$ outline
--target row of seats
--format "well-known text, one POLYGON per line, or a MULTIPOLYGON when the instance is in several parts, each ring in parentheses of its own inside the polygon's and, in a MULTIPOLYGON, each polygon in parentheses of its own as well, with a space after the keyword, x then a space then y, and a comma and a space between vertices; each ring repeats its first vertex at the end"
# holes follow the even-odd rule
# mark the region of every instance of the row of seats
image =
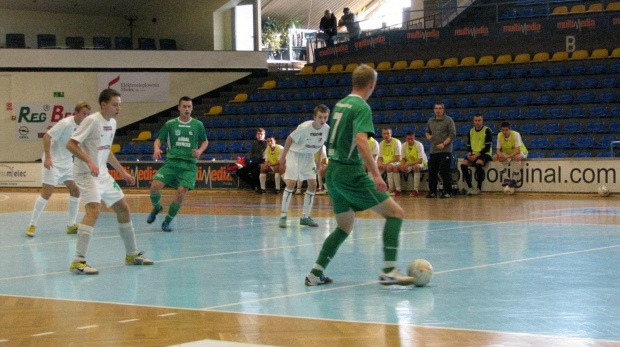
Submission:
MULTIPOLYGON (((620 11, 620 2, 609 3, 604 9, 602 3, 596 3, 590 4, 586 9, 586 5, 582 4, 573 5, 570 9, 566 6, 558 6, 552 9, 551 11, 549 7, 520 9, 522 10, 512 9, 508 10, 502 13, 499 20, 508 20, 528 18, 553 16, 578 15, 606 12, 611 12, 620 11)), ((520 1, 516 6, 524 6, 524 1, 520 1)), ((529 5, 535 5, 538 3, 533 3, 529 5)))
POLYGON ((562 127, 557 122, 543 124, 533 123, 525 123, 519 127, 519 133, 526 135, 530 135, 541 134, 545 135, 560 134, 577 134, 594 133, 592 134, 609 133, 616 134, 620 133, 620 121, 615 121, 611 123, 606 128, 603 122, 597 121, 589 122, 584 125, 580 122, 571 121, 571 122, 564 123, 562 127))
MULTIPOLYGON (((56 35, 52 34, 37 34, 37 48, 58 48, 81 49, 85 48, 85 38, 80 36, 70 37, 65 38, 66 47, 58 47, 56 35)), ((6 33, 6 48, 26 48, 25 35, 17 33, 6 33)), ((97 49, 112 49, 112 37, 93 37, 92 42, 92 48, 97 49)), ((133 49, 133 43, 131 37, 114 37, 115 49, 126 50, 133 49)), ((138 49, 145 50, 153 50, 157 49, 156 44, 156 40, 152 38, 138 38, 138 49)), ((172 39, 159 39, 160 50, 176 50, 176 40, 172 39)))
MULTIPOLYGON (((613 49, 610 55, 608 48, 594 49, 591 54, 586 50, 577 50, 571 53, 564 51, 555 52, 552 56, 549 52, 538 52, 533 56, 529 53, 523 53, 515 55, 514 57, 510 54, 501 54, 496 57, 489 55, 478 58, 471 56, 460 59, 454 57, 448 58, 443 61, 438 58, 429 59, 426 63, 423 59, 416 59, 410 62, 403 60, 392 63, 388 61, 381 62, 376 65, 372 62, 364 63, 380 71, 388 71, 412 69, 446 68, 511 64, 534 63, 574 60, 595 59, 616 58, 620 58, 620 47, 613 49)), ((354 63, 350 63, 345 67, 341 64, 335 64, 331 66, 323 65, 319 65, 315 68, 310 65, 304 66, 297 75, 327 74, 336 73, 350 73, 360 64, 354 63)))

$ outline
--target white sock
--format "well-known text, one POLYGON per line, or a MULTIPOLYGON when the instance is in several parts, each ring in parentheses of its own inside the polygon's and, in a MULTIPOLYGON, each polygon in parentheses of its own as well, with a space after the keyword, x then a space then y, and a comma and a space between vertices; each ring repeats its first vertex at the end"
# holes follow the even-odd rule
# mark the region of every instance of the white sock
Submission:
POLYGON ((73 262, 81 262, 85 261, 85 259, 91 237, 94 230, 94 227, 82 224, 79 224, 78 229, 77 235, 78 237, 75 256, 73 262))
POLYGON ((310 212, 312 208, 315 192, 311 192, 307 191, 305 193, 303 210, 302 217, 302 218, 306 218, 310 216, 310 212))
POLYGON ((282 199, 281 216, 281 217, 285 217, 287 216, 287 212, 290 204, 291 196, 293 195, 294 191, 289 190, 285 187, 284 192, 282 199))
POLYGON ((275 173, 275 188, 276 190, 280 190, 281 186, 281 175, 279 173, 275 173))
POLYGON ((47 203, 49 201, 40 196, 38 196, 37 200, 36 200, 31 218, 30 223, 29 225, 33 225, 36 226, 38 220, 46 205, 47 203))
POLYGON ((264 190, 266 189, 266 184, 267 174, 265 173, 260 173, 259 177, 261 189, 264 190))
POLYGON ((76 225, 77 215, 79 211, 79 197, 74 197, 70 196, 69 199, 68 205, 69 217, 67 226, 72 226, 76 225))
POLYGON ((401 190, 401 186, 400 173, 398 172, 394 172, 393 175, 393 179, 395 187, 395 189, 400 191, 401 190))
POLYGON ((135 235, 134 229, 131 221, 127 223, 119 223, 119 229, 120 235, 124 243, 126 249, 126 253, 128 256, 132 256, 138 253, 137 250, 135 235))
POLYGON ((393 190, 394 188, 394 179, 392 171, 387 173, 388 183, 388 189, 393 190))
POLYGON ((421 173, 419 172, 414 172, 414 189, 417 190, 418 190, 420 182, 421 177, 421 173))

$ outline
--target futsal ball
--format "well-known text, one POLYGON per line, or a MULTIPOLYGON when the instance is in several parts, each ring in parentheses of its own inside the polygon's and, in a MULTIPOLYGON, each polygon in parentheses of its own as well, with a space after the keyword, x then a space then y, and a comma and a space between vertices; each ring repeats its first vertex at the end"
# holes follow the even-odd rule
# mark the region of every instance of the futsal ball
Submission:
POLYGON ((503 190, 504 192, 504 194, 511 195, 515 193, 515 188, 513 187, 505 186, 503 190))
POLYGON ((413 277, 415 279, 413 284, 418 287, 424 286, 430 282, 432 278, 433 274, 433 268, 431 264, 427 260, 421 259, 416 259, 411 262, 408 266, 407 271, 408 276, 413 277))
POLYGON ((598 187, 598 194, 601 196, 605 197, 610 195, 610 191, 608 187, 606 185, 602 185, 598 187))

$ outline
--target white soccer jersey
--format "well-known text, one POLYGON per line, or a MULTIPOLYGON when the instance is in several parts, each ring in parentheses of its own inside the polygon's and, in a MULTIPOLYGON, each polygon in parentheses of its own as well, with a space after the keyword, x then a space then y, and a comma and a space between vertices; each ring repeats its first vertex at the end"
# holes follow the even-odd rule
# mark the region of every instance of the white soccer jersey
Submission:
MULTIPOLYGON (((75 123, 74 116, 69 116, 60 121, 50 129, 47 133, 51 138, 50 151, 51 158, 54 166, 61 167, 70 167, 73 161, 72 154, 65 146, 78 126, 79 125, 75 123)), ((46 157, 44 152, 41 160, 45 162, 46 157)))
POLYGON ((373 138, 373 140, 370 144, 371 155, 372 155, 375 162, 377 162, 380 152, 379 142, 377 141, 373 138))
MULTIPOLYGON (((108 121, 98 112, 85 118, 79 126, 71 138, 79 142, 81 148, 95 163, 99 168, 99 179, 104 179, 109 175, 107 167, 107 162, 114 137, 116 128, 116 120, 112 118, 108 121)), ((76 158, 74 165, 74 175, 86 174, 90 173, 89 167, 86 163, 76 158)))
POLYGON ((299 125, 296 130, 290 134, 293 142, 288 150, 298 153, 309 153, 313 154, 320 150, 327 138, 329 131, 330 125, 324 124, 321 129, 315 129, 312 125, 313 121, 306 121, 299 125))

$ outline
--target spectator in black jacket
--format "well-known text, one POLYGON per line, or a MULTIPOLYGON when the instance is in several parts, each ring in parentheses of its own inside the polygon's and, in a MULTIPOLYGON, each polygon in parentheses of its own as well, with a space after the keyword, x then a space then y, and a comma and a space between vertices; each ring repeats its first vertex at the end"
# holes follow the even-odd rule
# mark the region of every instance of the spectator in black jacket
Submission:
POLYGON ((256 134, 257 141, 252 145, 249 154, 249 160, 246 165, 237 171, 237 175, 243 180, 251 186, 253 190, 258 190, 260 186, 260 168, 264 162, 264 155, 267 147, 267 143, 265 140, 265 130, 262 128, 258 128, 256 134))
POLYGON ((326 45, 329 47, 333 46, 335 41, 337 37, 337 23, 336 18, 330 10, 325 10, 324 17, 321 18, 319 29, 323 32, 323 36, 326 42, 326 45))

